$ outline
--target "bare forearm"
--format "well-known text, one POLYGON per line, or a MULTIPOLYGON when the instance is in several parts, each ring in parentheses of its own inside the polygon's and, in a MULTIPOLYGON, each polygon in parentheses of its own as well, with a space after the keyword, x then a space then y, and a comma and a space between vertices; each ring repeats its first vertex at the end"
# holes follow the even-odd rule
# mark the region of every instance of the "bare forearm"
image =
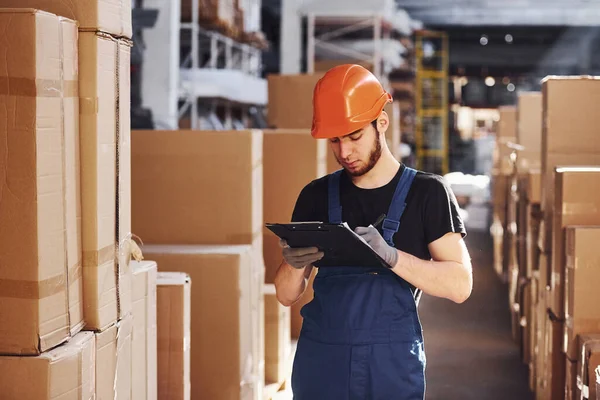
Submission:
POLYGON ((392 270, 398 275, 427 294, 438 297, 446 298, 457 303, 462 303, 469 297, 472 289, 472 276, 470 272, 470 266, 454 261, 443 261, 423 260, 402 251, 398 251, 398 260, 392 270))
POLYGON ((279 302, 285 306, 290 306, 296 302, 304 292, 306 287, 306 269, 311 267, 306 267, 301 269, 297 269, 292 267, 285 262, 283 262, 279 267, 274 281, 276 289, 276 295, 279 302))

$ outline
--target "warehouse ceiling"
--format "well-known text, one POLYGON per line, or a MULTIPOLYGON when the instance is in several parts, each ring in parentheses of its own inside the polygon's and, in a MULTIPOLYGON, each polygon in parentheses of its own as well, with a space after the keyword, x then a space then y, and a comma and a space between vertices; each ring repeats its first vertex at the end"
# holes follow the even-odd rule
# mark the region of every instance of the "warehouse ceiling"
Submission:
POLYGON ((596 0, 396 0, 398 7, 403 8, 414 18, 422 21, 426 25, 467 26, 583 26, 600 25, 600 2, 596 0))

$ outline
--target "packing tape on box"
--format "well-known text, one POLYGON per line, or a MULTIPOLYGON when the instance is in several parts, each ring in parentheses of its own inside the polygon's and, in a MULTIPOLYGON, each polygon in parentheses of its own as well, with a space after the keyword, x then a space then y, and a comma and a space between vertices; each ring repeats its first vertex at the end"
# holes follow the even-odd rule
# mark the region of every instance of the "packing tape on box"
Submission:
POLYGON ((90 97, 82 98, 80 96, 79 101, 79 109, 80 115, 94 115, 98 113, 98 98, 94 97, 90 97))
POLYGON ((46 79, 35 79, 25 78, 0 76, 0 95, 31 97, 58 97, 69 98, 78 97, 78 80, 72 80, 66 81, 46 79))
POLYGON ((84 268, 91 267, 97 267, 110 261, 115 261, 116 251, 115 246, 116 245, 112 244, 96 251, 83 251, 83 260, 82 264, 84 268))
POLYGON ((190 350, 190 340, 186 338, 180 339, 182 338, 175 338, 163 339, 165 338, 157 340, 157 347, 158 351, 165 351, 182 353, 186 352, 190 350))
POLYGON ((67 282, 65 274, 61 274, 41 281, 32 281, 8 279, 0 279, 0 297, 18 299, 43 299, 66 290, 66 284, 67 282))
POLYGON ((74 265, 68 268, 68 282, 73 282, 81 278, 82 278, 82 265, 80 261, 74 265))

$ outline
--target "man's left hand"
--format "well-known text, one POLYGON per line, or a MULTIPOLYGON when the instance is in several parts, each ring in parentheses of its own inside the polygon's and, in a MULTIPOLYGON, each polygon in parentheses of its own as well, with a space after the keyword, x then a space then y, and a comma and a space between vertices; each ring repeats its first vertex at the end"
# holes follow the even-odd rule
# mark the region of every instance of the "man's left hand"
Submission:
POLYGON ((392 268, 396 265, 398 258, 398 251, 393 247, 388 244, 375 227, 371 226, 367 227, 356 227, 355 232, 364 239, 383 260, 392 268))

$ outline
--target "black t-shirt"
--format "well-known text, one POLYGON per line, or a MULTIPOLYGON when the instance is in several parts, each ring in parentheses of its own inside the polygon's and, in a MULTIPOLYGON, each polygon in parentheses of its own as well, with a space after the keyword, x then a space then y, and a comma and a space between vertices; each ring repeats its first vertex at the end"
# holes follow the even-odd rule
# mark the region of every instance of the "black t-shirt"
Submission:
MULTIPOLYGON (((396 248, 424 260, 432 259, 427 245, 450 232, 461 233, 463 237, 466 236, 465 226, 459 214, 455 196, 443 179, 437 175, 418 171, 407 196, 406 207, 400 221, 400 228, 393 238, 396 248)), ((347 174, 343 171, 340 178, 340 199, 342 207, 342 221, 347 222, 351 229, 361 226, 365 227, 376 222, 379 216, 384 213, 387 215, 395 190, 405 166, 401 165, 397 174, 387 185, 373 189, 365 189, 355 186, 347 174)), ((303 188, 297 200, 291 222, 321 221, 329 223, 328 200, 328 175, 313 181, 303 188)), ((378 228, 382 234, 381 223, 378 228)))

